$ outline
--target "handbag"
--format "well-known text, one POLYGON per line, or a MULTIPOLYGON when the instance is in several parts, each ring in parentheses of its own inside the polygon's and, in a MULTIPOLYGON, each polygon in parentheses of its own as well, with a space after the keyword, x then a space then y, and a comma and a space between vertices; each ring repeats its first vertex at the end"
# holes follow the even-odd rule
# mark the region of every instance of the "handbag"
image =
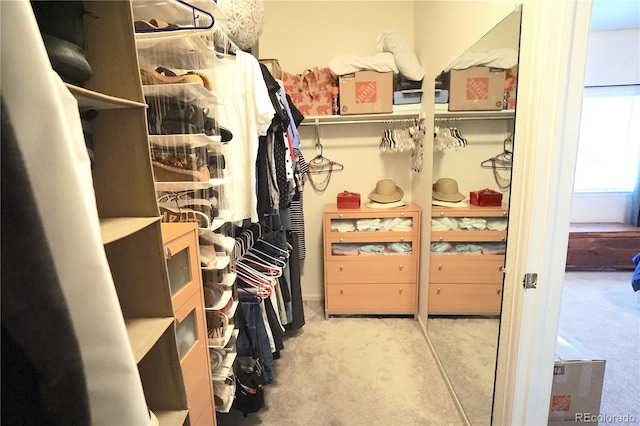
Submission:
POLYGON ((292 101, 296 107, 304 116, 323 115, 330 115, 331 113, 333 79, 329 67, 319 68, 315 67, 312 69, 306 69, 300 74, 292 74, 285 71, 282 72, 282 78, 285 91, 290 96, 292 101))
POLYGON ((233 403, 233 407, 243 412, 243 414, 246 418, 248 413, 253 413, 258 411, 265 406, 263 384, 264 386, 263 371, 258 358, 253 356, 238 356, 234 365, 234 372, 236 380, 236 385, 235 398, 233 403))
POLYGON ((247 324, 242 311, 242 304, 239 304, 236 317, 249 342, 250 354, 248 355, 237 356, 234 365, 234 372, 236 384, 235 395, 234 401, 232 407, 242 412, 245 418, 248 413, 253 413, 258 411, 265 406, 263 385, 265 384, 263 369, 258 355, 255 351, 255 347, 247 324))
POLYGON ((359 193, 355 193, 347 191, 337 194, 337 207, 340 209, 356 209, 360 208, 360 204, 361 202, 359 193))

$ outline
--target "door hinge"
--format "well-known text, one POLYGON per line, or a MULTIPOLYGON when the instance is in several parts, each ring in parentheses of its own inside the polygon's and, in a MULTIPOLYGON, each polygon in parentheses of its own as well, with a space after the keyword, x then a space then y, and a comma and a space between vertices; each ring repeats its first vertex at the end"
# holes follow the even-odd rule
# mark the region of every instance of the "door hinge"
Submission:
POLYGON ((537 277, 538 277, 537 273, 527 273, 524 275, 523 282, 523 287, 526 289, 533 289, 537 288, 537 277))

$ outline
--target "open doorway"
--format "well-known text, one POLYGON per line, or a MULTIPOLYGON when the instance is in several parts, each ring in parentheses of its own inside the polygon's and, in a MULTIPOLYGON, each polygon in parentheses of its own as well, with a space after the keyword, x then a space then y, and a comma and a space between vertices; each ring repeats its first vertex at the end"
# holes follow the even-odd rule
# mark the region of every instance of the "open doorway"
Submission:
MULTIPOLYGON (((571 218, 571 229, 559 321, 558 336, 587 357, 605 360, 599 411, 596 405, 585 406, 585 413, 575 413, 559 405, 554 407, 553 396, 550 415, 558 417, 590 413, 602 424, 622 424, 640 421, 640 410, 636 399, 640 391, 640 366, 636 360, 640 349, 640 292, 635 293, 632 282, 635 266, 631 258, 640 251, 640 230, 638 220, 638 202, 640 149, 640 2, 596 1, 593 6, 583 101, 583 110, 571 218)), ((588 389, 589 393, 598 393, 597 385, 588 389)), ((584 395, 586 380, 583 376, 582 389, 584 395)))

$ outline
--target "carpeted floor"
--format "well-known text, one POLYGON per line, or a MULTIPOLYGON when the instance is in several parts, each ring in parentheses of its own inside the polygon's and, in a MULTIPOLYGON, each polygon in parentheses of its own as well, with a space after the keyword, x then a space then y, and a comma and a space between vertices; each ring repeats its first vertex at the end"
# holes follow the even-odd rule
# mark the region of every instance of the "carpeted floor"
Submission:
POLYGON ((467 416, 472 425, 481 426, 490 424, 492 405, 499 322, 499 318, 461 317, 450 318, 444 317, 428 318, 428 335, 467 416))
MULTIPOLYGON (((245 418, 236 409, 225 415, 218 414, 219 426, 272 425, 329 425, 334 426, 367 425, 427 425, 442 426, 463 424, 416 321, 406 318, 333 318, 325 320, 321 303, 305 302, 306 325, 294 335, 287 337, 281 359, 275 361, 275 382, 265 388, 267 407, 245 418)), ((631 272, 567 272, 564 286, 560 322, 560 334, 579 343, 606 360, 601 412, 605 415, 629 415, 640 421, 638 398, 640 394, 640 302, 630 285, 631 272)), ((473 425, 488 425, 490 421, 498 319, 440 319, 429 322, 429 334, 469 419, 473 425)))
POLYGON ((322 303, 305 302, 306 325, 295 335, 287 338, 280 359, 275 361, 275 382, 265 387, 266 407, 257 413, 251 414, 246 418, 235 409, 226 415, 218 415, 218 425, 247 425, 323 425, 340 426, 361 425, 376 426, 428 425, 441 426, 463 424, 443 380, 417 321, 407 318, 360 318, 336 317, 325 321, 322 303))
MULTIPOLYGON (((640 422, 640 364, 638 360, 640 356, 640 301, 631 286, 632 271, 622 272, 566 272, 559 324, 559 334, 582 345, 599 357, 606 360, 602 399, 600 414, 610 416, 635 416, 635 422, 640 422)), ((616 424, 607 421, 607 425, 616 424)))

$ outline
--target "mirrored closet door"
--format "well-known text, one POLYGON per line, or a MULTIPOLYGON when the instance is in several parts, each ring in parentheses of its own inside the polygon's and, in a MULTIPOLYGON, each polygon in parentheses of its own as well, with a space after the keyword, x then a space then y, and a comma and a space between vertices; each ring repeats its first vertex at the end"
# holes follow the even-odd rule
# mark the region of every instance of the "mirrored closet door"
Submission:
POLYGON ((520 6, 436 77, 436 102, 434 109, 433 203, 431 213, 431 234, 429 262, 428 335, 468 419, 472 425, 487 425, 491 423, 492 405, 503 288, 506 246, 508 242, 507 231, 516 101, 517 70, 520 38, 521 10, 520 6), (482 96, 487 100, 471 102, 456 97, 469 91, 490 91, 482 96))

